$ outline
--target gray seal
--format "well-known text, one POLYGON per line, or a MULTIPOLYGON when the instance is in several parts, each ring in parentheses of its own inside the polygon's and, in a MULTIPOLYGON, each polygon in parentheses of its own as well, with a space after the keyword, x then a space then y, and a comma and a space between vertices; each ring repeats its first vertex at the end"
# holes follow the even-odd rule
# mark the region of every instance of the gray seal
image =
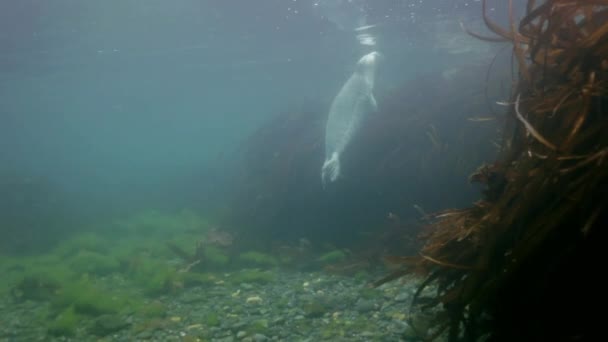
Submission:
POLYGON ((332 102, 327 121, 325 139, 325 160, 322 167, 321 174, 322 181, 324 186, 329 182, 334 182, 341 176, 340 159, 341 155, 360 128, 362 122, 366 115, 377 110, 377 104, 373 92, 376 71, 381 54, 375 51, 365 55, 358 61, 355 71, 342 87, 332 102))

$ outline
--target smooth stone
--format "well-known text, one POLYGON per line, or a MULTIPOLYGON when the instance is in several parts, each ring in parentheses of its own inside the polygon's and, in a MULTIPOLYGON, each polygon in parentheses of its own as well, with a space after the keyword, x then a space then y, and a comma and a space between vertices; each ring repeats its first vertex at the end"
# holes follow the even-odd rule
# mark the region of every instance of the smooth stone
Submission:
POLYGON ((99 336, 105 336, 116 332, 121 330, 125 328, 130 325, 120 316, 116 315, 102 315, 97 318, 94 323, 90 330, 92 334, 99 336))
POLYGON ((403 302, 409 300, 411 297, 409 293, 408 293, 403 292, 399 294, 393 299, 398 302, 403 302))
POLYGON ((275 325, 280 325, 284 323, 286 319, 284 318, 286 317, 278 317, 272 321, 272 324, 275 325))
POLYGON ((207 297, 198 294, 192 293, 185 293, 177 300, 180 302, 184 304, 191 304, 204 301, 207 297))
POLYGON ((228 336, 217 340, 217 342, 232 342, 234 341, 234 337, 232 336, 228 336))
POLYGON ((144 331, 140 333, 135 336, 139 339, 145 339, 143 340, 150 339, 152 337, 152 333, 149 331, 144 331))
POLYGON ((369 300, 365 300, 361 299, 356 302, 355 307, 355 308, 358 312, 365 313, 367 312, 376 310, 375 301, 369 300))
POLYGON ((262 334, 256 333, 253 337, 254 341, 257 342, 264 342, 268 340, 268 337, 262 334))
POLYGON ((240 321, 236 323, 232 325, 231 324, 231 329, 232 328, 234 332, 235 330, 238 331, 243 328, 247 326, 249 323, 245 321, 240 321))

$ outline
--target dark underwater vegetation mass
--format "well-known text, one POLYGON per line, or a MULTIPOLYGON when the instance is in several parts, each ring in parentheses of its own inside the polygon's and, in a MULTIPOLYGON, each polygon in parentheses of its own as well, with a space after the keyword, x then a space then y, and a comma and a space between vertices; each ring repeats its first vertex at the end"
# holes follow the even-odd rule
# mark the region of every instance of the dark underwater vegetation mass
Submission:
MULTIPOLYGON (((406 310, 421 280, 413 274, 375 288, 370 285, 395 269, 383 257, 418 254, 426 214, 450 208, 466 207, 479 198, 480 188, 469 183, 469 175, 497 154, 505 110, 495 102, 506 98, 511 85, 510 50, 467 36, 458 23, 484 33, 479 1, 287 1, 271 0, 249 1, 68 1, 25 0, 0 2, 0 341, 417 341, 434 331, 431 314, 406 310), (366 117, 342 156, 342 179, 324 187, 321 181, 326 123, 331 101, 354 70, 358 59, 375 48, 385 57, 378 70, 374 89, 377 111, 366 117)), ((504 24, 503 5, 495 3, 493 18, 504 24)))

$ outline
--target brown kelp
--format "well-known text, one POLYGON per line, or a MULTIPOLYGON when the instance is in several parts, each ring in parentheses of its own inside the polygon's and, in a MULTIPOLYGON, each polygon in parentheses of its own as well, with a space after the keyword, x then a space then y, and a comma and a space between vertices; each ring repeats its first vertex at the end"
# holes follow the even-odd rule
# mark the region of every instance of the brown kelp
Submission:
POLYGON ((498 341, 545 340, 586 340, 598 333, 603 324, 589 307, 605 301, 605 287, 601 277, 606 237, 608 167, 605 160, 608 148, 608 1, 556 0, 538 1, 528 0, 524 17, 516 24, 509 0, 510 24, 506 29, 489 19, 483 0, 485 22, 496 38, 471 33, 480 39, 511 42, 518 65, 518 81, 511 98, 500 156, 494 164, 481 166, 469 179, 485 184, 484 197, 471 208, 462 210, 449 210, 433 215, 424 235, 425 244, 416 258, 392 259, 405 267, 384 280, 388 280, 414 270, 426 276, 412 304, 412 308, 436 308, 436 329, 424 337, 431 340, 445 333, 450 341, 473 341, 483 337, 498 341))

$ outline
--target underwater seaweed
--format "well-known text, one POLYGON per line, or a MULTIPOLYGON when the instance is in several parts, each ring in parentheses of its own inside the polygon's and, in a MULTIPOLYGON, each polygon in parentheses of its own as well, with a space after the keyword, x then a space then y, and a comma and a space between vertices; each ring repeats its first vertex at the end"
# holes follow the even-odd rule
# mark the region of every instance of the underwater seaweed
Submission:
POLYGON ((583 340, 601 332, 602 322, 587 309, 589 303, 605 300, 605 291, 601 286, 597 262, 602 255, 608 199, 608 170, 603 162, 608 150, 608 138, 605 133, 608 128, 608 14, 607 1, 575 1, 551 0, 540 2, 528 0, 526 16, 516 25, 509 0, 510 28, 502 28, 487 17, 485 0, 483 6, 485 24, 498 37, 485 37, 466 30, 479 39, 511 42, 519 68, 518 82, 509 103, 510 114, 505 125, 505 135, 497 163, 480 167, 469 179, 485 184, 484 198, 469 209, 444 211, 430 216, 431 221, 422 236, 425 243, 418 256, 403 258, 394 257, 389 260, 402 266, 397 271, 376 282, 375 286, 413 272, 425 276, 409 310, 435 310, 435 329, 423 338, 432 340, 446 333, 448 341, 473 341, 483 338, 494 340, 583 340))

